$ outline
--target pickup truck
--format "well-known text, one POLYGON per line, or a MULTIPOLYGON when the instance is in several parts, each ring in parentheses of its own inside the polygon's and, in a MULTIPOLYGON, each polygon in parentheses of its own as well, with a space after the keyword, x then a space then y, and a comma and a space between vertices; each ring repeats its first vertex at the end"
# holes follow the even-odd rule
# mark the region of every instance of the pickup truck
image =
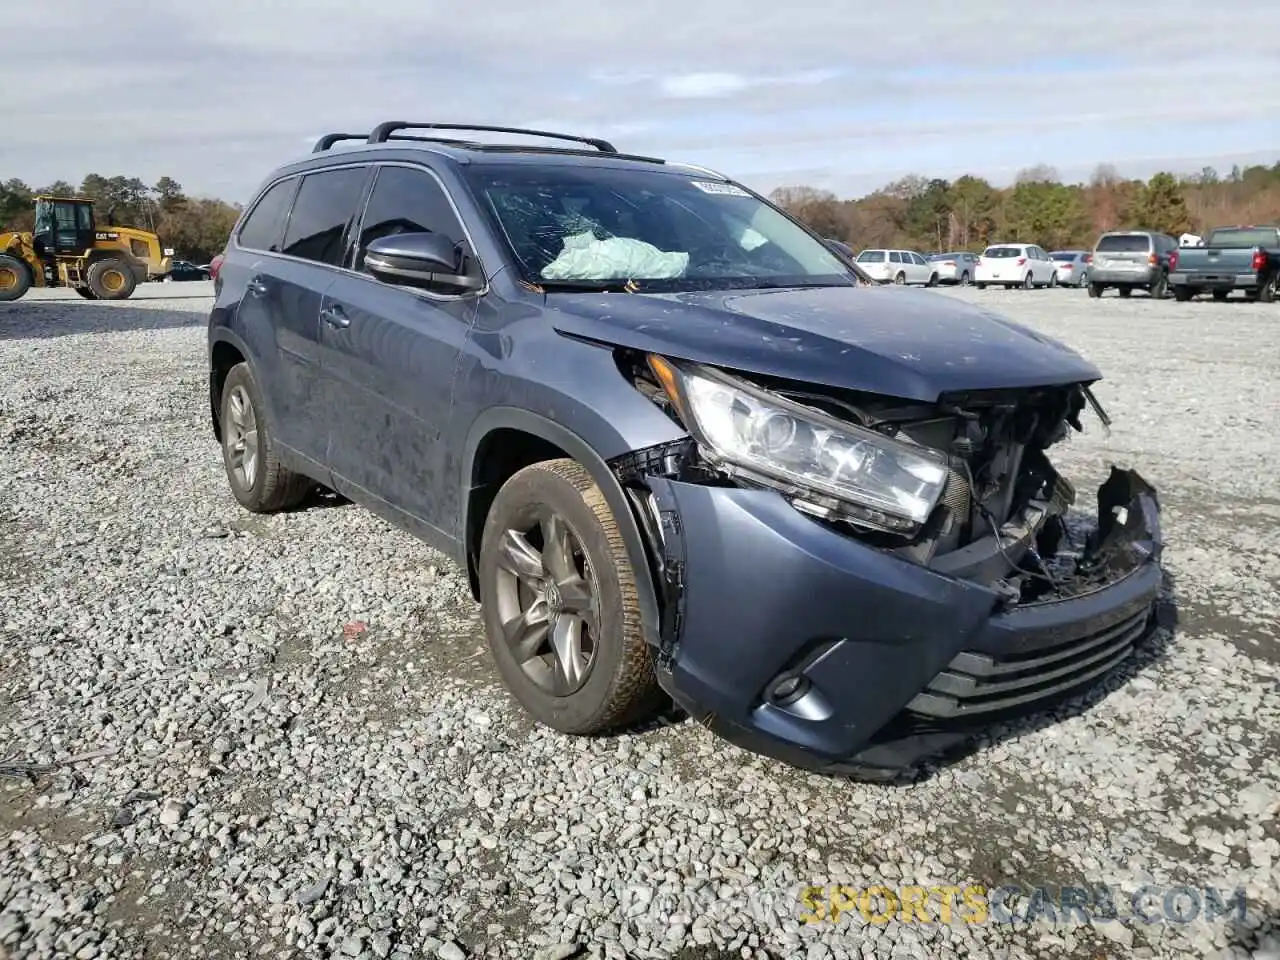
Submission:
POLYGON ((1181 247, 1171 254, 1169 282, 1177 301, 1186 301, 1205 291, 1211 292, 1215 299, 1224 301, 1233 290, 1243 291, 1248 298, 1266 302, 1275 301, 1280 273, 1280 226, 1236 226, 1213 229, 1203 247, 1181 247))

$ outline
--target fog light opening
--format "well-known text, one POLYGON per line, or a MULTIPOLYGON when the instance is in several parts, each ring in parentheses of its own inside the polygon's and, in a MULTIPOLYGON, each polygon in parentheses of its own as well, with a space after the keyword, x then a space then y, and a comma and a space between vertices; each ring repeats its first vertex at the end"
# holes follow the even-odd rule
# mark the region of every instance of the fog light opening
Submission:
POLYGON ((781 707, 786 707, 795 703, 807 694, 810 688, 810 681, 803 675, 785 674, 774 681, 769 691, 769 698, 772 703, 781 707))

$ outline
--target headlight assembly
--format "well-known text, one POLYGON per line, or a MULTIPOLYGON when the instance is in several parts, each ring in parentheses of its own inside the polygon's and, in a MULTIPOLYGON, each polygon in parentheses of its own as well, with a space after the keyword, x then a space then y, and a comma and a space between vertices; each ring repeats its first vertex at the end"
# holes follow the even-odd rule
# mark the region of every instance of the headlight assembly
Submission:
POLYGON ((727 472, 745 475, 773 486, 836 501, 851 518, 887 530, 908 532, 925 522, 939 499, 947 482, 948 468, 941 454, 901 442, 839 420, 705 368, 678 366, 660 357, 650 355, 649 364, 686 427, 704 449, 705 454, 727 472))

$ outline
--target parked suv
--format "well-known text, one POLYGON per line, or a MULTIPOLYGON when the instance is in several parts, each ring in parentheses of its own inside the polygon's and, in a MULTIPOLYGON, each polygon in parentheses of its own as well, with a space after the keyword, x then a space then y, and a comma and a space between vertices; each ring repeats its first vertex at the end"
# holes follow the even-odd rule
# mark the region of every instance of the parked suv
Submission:
POLYGON ((1170 268, 1170 256, 1178 247, 1178 241, 1169 235, 1151 231, 1136 230, 1132 231, 1115 231, 1102 234, 1095 245, 1089 267, 1089 297, 1098 298, 1109 288, 1115 288, 1122 297, 1129 297, 1135 289, 1144 289, 1154 298, 1162 298, 1167 294, 1170 268))
POLYGON ((251 512, 299 506, 316 484, 331 488, 452 556, 469 575, 498 675, 531 716, 562 733, 593 734, 637 720, 671 699, 732 742, 801 766, 885 777, 971 735, 979 725, 1083 688, 1126 657, 1147 629, 1161 580, 1159 514, 1155 492, 1133 471, 1115 469, 1097 492, 1097 518, 1067 520, 1075 488, 1052 467, 1046 451, 1080 425, 1100 371, 1069 348, 981 309, 932 292, 865 287, 818 236, 746 187, 704 168, 621 154, 605 141, 537 133, 570 146, 483 145, 461 138, 470 128, 388 122, 367 135, 327 135, 309 156, 273 171, 246 208, 214 270, 216 298, 208 324, 211 417, 233 496, 251 512))

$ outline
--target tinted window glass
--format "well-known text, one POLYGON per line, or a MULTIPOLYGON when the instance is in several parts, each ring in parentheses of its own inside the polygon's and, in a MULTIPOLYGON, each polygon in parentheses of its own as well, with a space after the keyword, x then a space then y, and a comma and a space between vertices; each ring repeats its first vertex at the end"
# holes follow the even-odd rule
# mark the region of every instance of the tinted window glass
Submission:
POLYGON ((357 269, 363 269, 364 251, 368 244, 378 238, 406 232, 423 232, 443 234, 456 244, 465 242, 463 230, 442 188, 432 176, 424 172, 403 167, 388 166, 380 169, 363 218, 356 264, 357 269))
POLYGON ((902 262, 900 253, 896 252, 890 252, 890 261, 894 263, 900 263, 902 262))
POLYGON ((1096 250, 1100 252, 1148 252, 1151 248, 1151 238, 1146 235, 1108 235, 1102 237, 1098 242, 1096 250))
POLYGON ((1071 262, 1077 259, 1078 255, 1077 253, 1065 251, 1059 251, 1051 253, 1050 257, 1055 261, 1062 262, 1071 262))
POLYGON ((881 263, 885 262, 885 251, 879 250, 864 251, 858 255, 857 260, 863 263, 871 263, 869 262, 881 263))
POLYGON ((1271 248, 1276 245, 1278 238, 1277 230, 1273 227, 1254 228, 1250 227, 1216 229, 1208 236, 1207 246, 1232 248, 1257 246, 1271 248))
POLYGON ((917 265, 926 265, 926 262, 923 257, 918 254, 912 253, 910 256, 913 263, 917 265))
POLYGON ((343 259, 345 230, 356 211, 368 168, 352 167, 304 175, 286 230, 283 252, 288 255, 333 265, 340 265, 343 259))
POLYGON ((998 246, 987 248, 982 256, 989 258, 1012 258, 1024 256, 1022 249, 1018 247, 1009 247, 998 246))
POLYGON ((294 190, 297 184, 296 177, 279 182, 269 188, 249 215, 239 233, 239 244, 245 247, 260 250, 277 250, 283 225, 294 190))

